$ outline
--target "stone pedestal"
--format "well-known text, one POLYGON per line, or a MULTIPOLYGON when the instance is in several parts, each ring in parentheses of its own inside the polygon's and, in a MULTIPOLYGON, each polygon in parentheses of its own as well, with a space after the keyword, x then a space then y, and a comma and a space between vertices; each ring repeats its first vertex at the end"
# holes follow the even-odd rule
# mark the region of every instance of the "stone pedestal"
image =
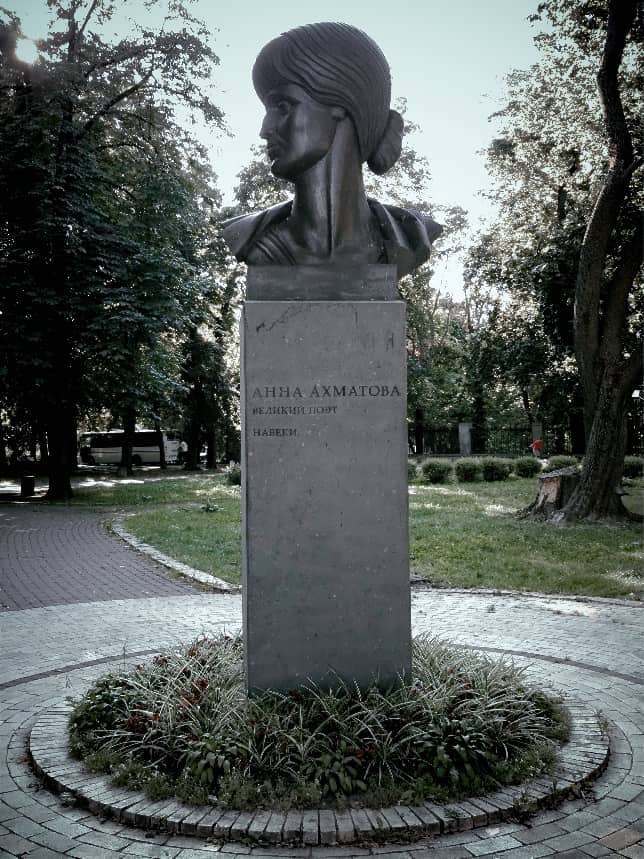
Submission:
POLYGON ((249 691, 265 689, 289 690, 309 680, 332 686, 336 675, 364 686, 376 675, 384 686, 410 670, 410 600, 408 555, 405 313, 402 301, 343 301, 247 301, 242 318, 243 605, 246 670, 249 691))
POLYGON ((471 431, 472 427, 471 423, 463 422, 458 423, 459 452, 461 456, 470 456, 472 451, 471 436, 471 431))

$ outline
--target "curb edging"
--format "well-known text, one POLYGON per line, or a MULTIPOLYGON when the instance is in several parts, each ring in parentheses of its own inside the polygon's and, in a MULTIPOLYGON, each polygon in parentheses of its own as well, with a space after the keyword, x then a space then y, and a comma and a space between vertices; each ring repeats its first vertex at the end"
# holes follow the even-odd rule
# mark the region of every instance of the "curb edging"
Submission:
POLYGON ((126 824, 152 830, 164 830, 175 834, 257 845, 327 846, 364 842, 409 841, 487 826, 553 806, 571 796, 578 796, 584 786, 603 772, 609 759, 609 737, 602 729, 597 714, 584 704, 569 699, 566 703, 572 720, 570 740, 560 751, 559 760, 552 775, 536 779, 516 787, 509 786, 488 795, 442 805, 428 802, 420 806, 395 806, 390 808, 333 810, 329 809, 294 810, 286 812, 259 809, 247 812, 202 806, 185 805, 175 800, 150 801, 142 793, 112 786, 109 776, 89 773, 82 762, 69 756, 67 728, 71 705, 58 706, 42 714, 32 729, 29 740, 29 754, 35 770, 49 788, 72 795, 75 801, 96 814, 106 815, 126 824))
POLYGON ((148 556, 159 563, 188 578, 209 586, 214 590, 229 593, 241 593, 241 587, 229 583, 222 579, 194 568, 162 553, 152 546, 141 540, 126 530, 123 523, 124 515, 120 514, 111 520, 110 527, 115 534, 135 549, 148 556))

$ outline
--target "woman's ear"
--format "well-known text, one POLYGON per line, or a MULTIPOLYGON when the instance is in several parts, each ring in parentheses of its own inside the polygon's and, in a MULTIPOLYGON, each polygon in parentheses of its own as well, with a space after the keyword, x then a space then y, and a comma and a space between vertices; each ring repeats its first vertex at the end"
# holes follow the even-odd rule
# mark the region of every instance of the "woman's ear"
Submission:
POLYGON ((331 116, 338 121, 344 119, 347 115, 346 109, 340 106, 334 106, 331 110, 331 116))

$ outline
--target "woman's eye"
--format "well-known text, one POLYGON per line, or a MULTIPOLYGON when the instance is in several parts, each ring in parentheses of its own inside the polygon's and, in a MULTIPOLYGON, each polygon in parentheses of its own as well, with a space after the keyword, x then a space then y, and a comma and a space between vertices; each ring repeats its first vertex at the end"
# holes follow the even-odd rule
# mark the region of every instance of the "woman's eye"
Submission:
POLYGON ((291 106, 289 102, 284 100, 280 100, 276 105, 276 110, 282 115, 286 115, 289 111, 291 106))

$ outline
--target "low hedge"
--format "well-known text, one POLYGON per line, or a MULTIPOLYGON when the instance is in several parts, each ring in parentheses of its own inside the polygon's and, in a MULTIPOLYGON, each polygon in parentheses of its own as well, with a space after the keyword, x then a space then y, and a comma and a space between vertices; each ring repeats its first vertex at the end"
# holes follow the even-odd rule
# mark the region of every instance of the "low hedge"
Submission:
POLYGON ((548 458, 546 466, 544 470, 549 471, 556 471, 577 465, 578 461, 576 457, 568 455, 555 455, 548 458))
POLYGON ((512 468, 512 462, 506 459, 491 457, 486 457, 481 460, 482 474, 484 480, 489 482, 506 480, 510 475, 512 468))
POLYGON ((627 478, 636 478, 644 475, 644 458, 635 456, 626 456, 624 461, 623 476, 627 478))
POLYGON ((470 458, 464 458, 456 461, 454 465, 455 471, 457 478, 460 482, 474 482, 482 479, 482 467, 480 459, 470 458))
POLYGON ((536 457, 526 456, 514 460, 513 465, 513 472, 519 477, 528 478, 533 477, 540 473, 542 469, 541 462, 536 457))
POLYGON ((418 476, 418 471, 416 463, 412 461, 408 461, 408 483, 416 483, 418 476))
POLYGON ((421 470, 424 482, 435 484, 445 483, 450 477, 452 473, 452 463, 448 460, 431 459, 423 462, 421 466, 421 470))

